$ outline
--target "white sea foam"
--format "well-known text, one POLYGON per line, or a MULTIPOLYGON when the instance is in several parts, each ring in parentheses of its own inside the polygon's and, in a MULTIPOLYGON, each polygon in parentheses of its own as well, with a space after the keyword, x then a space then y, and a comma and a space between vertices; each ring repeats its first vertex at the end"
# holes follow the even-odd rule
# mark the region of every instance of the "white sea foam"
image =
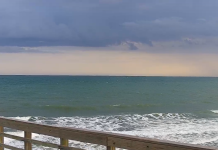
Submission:
MULTIPOLYGON (((56 118, 34 117, 29 118, 29 120, 38 123, 46 124, 50 124, 58 126, 70 127, 90 129, 94 130, 110 132, 126 134, 139 136, 144 137, 154 138, 174 141, 186 143, 197 144, 211 146, 218 146, 218 118, 212 118, 208 119, 204 118, 197 118, 192 115, 188 114, 167 114, 157 113, 153 114, 137 115, 139 114, 131 115, 121 115, 107 116, 85 117, 60 117, 56 118)), ((89 150, 99 149, 106 149, 102 146, 77 142, 75 141, 71 141, 71 146, 77 146, 75 147, 85 148, 89 150)), ((38 140, 57 143, 60 141, 56 138, 50 137, 42 135, 34 134, 33 138, 38 140)), ((20 147, 23 145, 16 141, 12 140, 6 140, 6 143, 20 147)), ((21 132, 12 133, 20 136, 24 134, 21 132)), ((33 147, 36 149, 44 149, 41 147, 33 147)))
POLYGON ((211 110, 211 112, 216 113, 218 113, 218 110, 211 110))
POLYGON ((9 118, 22 120, 24 121, 28 121, 31 117, 32 116, 22 117, 16 116, 18 117, 9 117, 9 118))

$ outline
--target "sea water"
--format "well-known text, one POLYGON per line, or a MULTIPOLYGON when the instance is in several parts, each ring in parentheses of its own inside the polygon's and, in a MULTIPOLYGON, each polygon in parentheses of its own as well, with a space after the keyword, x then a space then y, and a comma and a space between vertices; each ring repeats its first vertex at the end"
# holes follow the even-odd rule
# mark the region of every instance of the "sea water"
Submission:
MULTIPOLYGON (((58 126, 90 129, 99 131, 119 133, 144 137, 174 141, 201 145, 218 147, 218 78, 198 77, 130 77, 92 76, 0 76, 0 116, 24 120, 39 123, 58 126)), ((105 147, 97 145, 78 142, 76 141, 70 141, 71 146, 89 149, 105 149, 105 147)), ((58 139, 43 135, 33 134, 33 138, 39 140, 48 142, 59 143, 58 139)), ((23 143, 6 138, 5 140, 6 144, 12 145, 23 148, 23 143)), ((9 129, 7 129, 6 133, 23 136, 23 132, 9 129)), ((34 149, 49 149, 44 147, 34 146, 34 149)))

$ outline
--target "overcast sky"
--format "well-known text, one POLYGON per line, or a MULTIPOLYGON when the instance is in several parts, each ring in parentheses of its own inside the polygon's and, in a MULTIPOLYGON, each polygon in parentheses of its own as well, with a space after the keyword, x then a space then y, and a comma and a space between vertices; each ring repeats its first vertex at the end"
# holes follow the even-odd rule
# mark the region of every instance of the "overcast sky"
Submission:
MULTIPOLYGON (((88 74, 133 75, 184 75, 178 68, 182 66, 188 70, 193 71, 185 75, 208 76, 218 76, 218 69, 212 68, 211 64, 206 63, 213 58, 209 57, 218 55, 218 1, 216 0, 115 0, 16 0, 0 0, 0 56, 5 59, 0 59, 0 74, 88 74), (66 66, 66 70, 70 68, 70 63, 77 64, 78 69, 81 65, 85 71, 66 72, 58 70, 54 70, 50 72, 32 71, 32 67, 26 67, 26 70, 22 70, 22 65, 16 66, 18 62, 23 64, 30 63, 32 59, 24 61, 20 54, 29 54, 25 57, 32 58, 40 57, 34 63, 40 65, 40 58, 48 56, 51 61, 59 60, 62 63, 61 59, 63 55, 74 58, 77 53, 80 52, 78 57, 80 61, 69 62, 61 65, 66 66), (92 61, 83 66, 79 62, 85 64, 82 60, 91 58, 99 63, 104 63, 99 57, 103 57, 109 53, 113 56, 107 62, 108 65, 114 65, 115 60, 123 56, 127 58, 120 67, 121 72, 119 73, 111 67, 105 66, 105 70, 100 68, 92 72, 85 72, 87 66, 93 63, 92 61), (169 71, 164 73, 152 71, 147 64, 156 64, 156 58, 160 58, 163 54, 164 59, 178 58, 172 62, 175 64, 180 64, 169 71), (130 67, 137 63, 138 70, 133 70, 127 73, 123 68, 127 64, 127 60, 130 67), (186 65, 186 57, 195 56, 195 58, 186 65), (198 71, 188 68, 193 64, 202 71, 198 71), (133 60, 129 52, 141 58, 133 60), (9 63, 12 58, 17 62, 9 66, 9 63), (152 56, 152 61, 147 63, 148 56, 152 56), (88 57, 88 55, 95 54, 98 58, 88 57), (172 56, 168 58, 164 55, 172 56), (16 67, 18 71, 13 71, 16 67), (144 59, 140 57, 145 55, 144 59), (146 69, 142 68, 147 65, 146 69), (210 68, 211 72, 206 69, 210 68), (203 73, 204 69, 207 74, 203 73), (111 68, 111 70, 106 69, 111 68)), ((162 70, 161 67, 165 62, 158 61, 159 68, 156 70, 162 70)), ((215 56, 212 64, 218 64, 215 56)))

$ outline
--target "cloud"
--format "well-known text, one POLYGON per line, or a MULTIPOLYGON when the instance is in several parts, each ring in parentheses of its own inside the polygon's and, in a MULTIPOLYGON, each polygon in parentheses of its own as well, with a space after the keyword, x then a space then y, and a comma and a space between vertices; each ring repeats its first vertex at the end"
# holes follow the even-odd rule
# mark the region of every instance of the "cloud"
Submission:
POLYGON ((67 53, 73 51, 82 51, 86 52, 98 50, 96 51, 120 51, 124 52, 133 51, 138 51, 143 53, 147 53, 152 54, 150 53, 170 54, 174 53, 185 54, 202 54, 206 53, 209 54, 213 54, 217 53, 218 42, 218 38, 213 37, 193 38, 187 37, 180 40, 157 41, 153 41, 152 45, 146 44, 144 44, 140 42, 126 41, 119 44, 114 45, 114 44, 108 46, 100 47, 75 46, 42 46, 33 47, 31 46, 23 46, 25 47, 17 46, 0 46, 0 54, 3 53, 57 53, 67 53))
POLYGON ((70 46, 93 47, 105 47, 109 45, 119 45, 127 41, 131 41, 128 48, 131 50, 141 49, 132 43, 141 43, 150 46, 155 46, 154 43, 166 41, 177 41, 182 42, 184 38, 193 38, 200 39, 217 38, 218 34, 217 26, 218 26, 217 10, 218 0, 208 0, 182 0, 167 0, 163 1, 159 0, 138 0, 134 1, 130 0, 118 0, 114 1, 102 0, 85 0, 81 1, 77 0, 34 0, 30 1, 26 0, 0 0, 0 46, 38 47, 39 46, 70 46))
POLYGON ((133 43, 129 43, 129 49, 132 50, 137 50, 138 49, 133 43))

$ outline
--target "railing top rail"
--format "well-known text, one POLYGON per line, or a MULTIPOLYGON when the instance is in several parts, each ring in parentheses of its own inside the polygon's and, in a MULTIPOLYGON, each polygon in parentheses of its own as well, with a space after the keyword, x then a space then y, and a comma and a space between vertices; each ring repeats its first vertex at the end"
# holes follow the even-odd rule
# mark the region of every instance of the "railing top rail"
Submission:
POLYGON ((10 119, 2 117, 0 117, 0 126, 6 127, 19 130, 35 133, 47 135, 62 138, 84 142, 102 145, 109 146, 117 147, 134 150, 143 149, 152 149, 157 150, 155 149, 170 150, 174 149, 179 150, 218 150, 218 149, 214 148, 200 146, 196 145, 179 143, 175 142, 146 138, 139 137, 128 135, 127 135, 112 133, 82 129, 75 128, 69 127, 60 127, 48 125, 41 124, 25 121, 23 121, 15 119, 10 119))

